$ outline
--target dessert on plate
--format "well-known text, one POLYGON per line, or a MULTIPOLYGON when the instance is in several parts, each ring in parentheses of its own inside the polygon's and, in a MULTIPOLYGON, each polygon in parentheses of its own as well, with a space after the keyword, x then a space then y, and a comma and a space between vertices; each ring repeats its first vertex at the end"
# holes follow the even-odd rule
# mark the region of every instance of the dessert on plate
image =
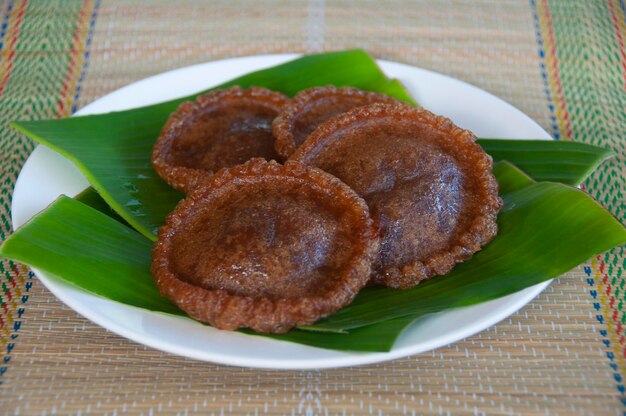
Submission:
POLYGON ((317 167, 341 179, 367 201, 381 239, 381 248, 374 266, 372 282, 396 288, 411 287, 432 276, 446 274, 458 263, 469 258, 497 234, 496 216, 503 203, 498 196, 498 184, 492 172, 492 160, 475 141, 476 137, 469 131, 458 127, 447 118, 404 104, 373 104, 368 106, 357 108, 331 119, 317 128, 289 159, 317 167))
POLYGON ((239 87, 233 87, 228 89, 215 91, 198 97, 195 101, 183 103, 169 118, 155 144, 152 155, 152 163, 157 173, 173 187, 184 192, 190 192, 198 183, 220 169, 241 164, 254 157, 261 157, 268 160, 277 159, 271 128, 272 122, 289 99, 280 93, 261 88, 252 87, 245 90, 239 87))
POLYGON ((272 128, 275 139, 275 149, 282 158, 287 159, 320 124, 338 115, 354 108, 375 103, 397 103, 397 100, 383 94, 365 91, 350 87, 337 88, 332 86, 308 88, 298 93, 289 104, 285 106, 273 122, 272 128))
POLYGON ((369 280, 372 262, 378 250, 378 239, 366 204, 353 190, 332 175, 296 162, 288 162, 284 165, 257 158, 238 166, 222 170, 200 185, 180 203, 168 217, 165 225, 159 230, 158 241, 153 250, 152 272, 159 290, 193 318, 223 329, 250 328, 261 333, 283 333, 297 325, 310 324, 349 304, 359 291, 369 280))

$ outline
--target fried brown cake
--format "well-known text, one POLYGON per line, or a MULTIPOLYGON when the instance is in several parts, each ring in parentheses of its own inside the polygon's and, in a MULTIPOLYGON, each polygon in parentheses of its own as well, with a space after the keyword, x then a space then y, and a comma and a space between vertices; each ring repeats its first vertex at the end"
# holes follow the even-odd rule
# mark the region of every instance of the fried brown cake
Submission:
POLYGON ((167 223, 159 230, 157 243, 153 251, 152 273, 162 294, 172 300, 193 318, 223 329, 250 328, 261 333, 282 333, 297 325, 310 324, 350 303, 359 290, 367 284, 378 248, 378 238, 365 201, 340 180, 320 170, 292 161, 283 165, 254 158, 246 164, 219 171, 185 198, 167 218, 167 223))
POLYGON ((398 101, 383 94, 364 91, 349 87, 336 88, 332 86, 310 88, 299 92, 287 106, 286 105, 273 123, 272 128, 275 138, 275 149, 280 156, 286 159, 302 144, 311 132, 321 124, 337 115, 358 107, 374 103, 394 103, 398 101))
POLYGON ((266 89, 253 87, 245 90, 239 87, 233 87, 226 90, 215 91, 199 97, 195 101, 183 103, 170 117, 161 132, 153 149, 152 162, 157 173, 176 189, 186 192, 192 191, 198 182, 208 177, 221 168, 234 166, 245 162, 253 157, 261 157, 270 160, 279 158, 273 147, 274 141, 271 130, 271 123, 288 100, 284 95, 266 89))
POLYGON ((313 132, 290 159, 320 168, 336 176, 351 187, 366 200, 381 238, 381 249, 375 264, 372 282, 396 288, 411 287, 432 276, 448 273, 457 263, 469 258, 497 234, 496 216, 503 203, 498 196, 498 185, 492 173, 492 160, 475 141, 475 137, 470 131, 459 128, 447 118, 402 104, 386 105, 374 104, 352 110, 324 123, 313 132))

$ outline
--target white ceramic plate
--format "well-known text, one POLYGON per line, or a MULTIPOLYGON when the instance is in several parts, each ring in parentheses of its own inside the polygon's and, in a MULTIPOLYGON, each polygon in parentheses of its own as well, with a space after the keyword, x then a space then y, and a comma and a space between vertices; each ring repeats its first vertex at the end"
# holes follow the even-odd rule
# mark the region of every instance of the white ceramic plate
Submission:
MULTIPOLYGON (((416 322, 403 333, 390 353, 348 353, 321 349, 215 329, 184 318, 154 313, 100 298, 68 284, 58 278, 38 270, 33 270, 48 289, 71 308, 97 324, 131 340, 171 353, 202 360, 231 365, 276 369, 313 369, 359 365, 380 362, 423 352, 452 343, 486 329, 515 312, 539 294, 550 282, 543 283, 503 298, 478 305, 429 316, 416 322)), ((549 135, 536 123, 511 105, 480 89, 449 77, 403 64, 381 61, 380 65, 387 75, 401 79, 420 104, 434 112, 449 117, 461 126, 473 130, 479 137, 532 138, 550 139, 549 135)), ((254 70, 275 65, 293 59, 298 55, 265 55, 223 60, 179 69, 148 78, 120 89, 90 104, 76 114, 84 115, 132 108, 188 95, 254 70)), ((12 204, 13 227, 18 227, 62 194, 73 196, 88 186, 86 179, 71 162, 45 147, 39 145, 28 159, 17 181, 12 204)))

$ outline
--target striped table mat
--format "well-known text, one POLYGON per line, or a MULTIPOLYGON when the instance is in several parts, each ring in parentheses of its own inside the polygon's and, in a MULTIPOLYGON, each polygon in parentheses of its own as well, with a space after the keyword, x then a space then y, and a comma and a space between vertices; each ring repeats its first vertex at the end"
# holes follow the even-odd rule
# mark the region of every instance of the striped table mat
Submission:
MULTIPOLYGON (((517 106, 558 139, 582 141, 613 148, 619 156, 606 163, 585 182, 584 188, 624 223, 626 155, 626 13, 624 0, 533 0, 361 1, 271 1, 259 2, 211 1, 7 0, 0 10, 0 239, 10 234, 10 196, 20 169, 34 145, 6 125, 9 120, 64 117, 97 98, 128 83, 169 69, 222 58, 255 54, 316 51, 362 47, 374 56, 438 71, 476 85, 517 106)), ((193 413, 368 414, 623 414, 626 409, 623 376, 626 371, 624 286, 626 281, 624 246, 594 259, 556 280, 543 294, 512 317, 482 333, 435 351, 376 365, 335 370, 278 372, 225 367, 169 355, 123 339, 93 324, 63 305, 22 265, 0 261, 0 412, 11 414, 117 414, 193 413)))

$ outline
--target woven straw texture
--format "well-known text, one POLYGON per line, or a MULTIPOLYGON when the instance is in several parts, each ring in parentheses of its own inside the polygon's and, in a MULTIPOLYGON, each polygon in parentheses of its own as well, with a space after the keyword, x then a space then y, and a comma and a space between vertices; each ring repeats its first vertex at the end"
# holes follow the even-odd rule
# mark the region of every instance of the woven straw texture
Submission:
MULTIPOLYGON (((374 56, 431 69, 470 82, 506 100, 528 114, 557 139, 589 142, 615 149, 619 156, 601 166, 585 183, 585 188, 624 223, 626 156, 626 17, 624 0, 486 0, 325 2, 321 0, 248 2, 222 1, 112 1, 31 0, 3 2, 0 17, 0 239, 10 234, 10 197, 18 174, 34 145, 8 127, 6 121, 68 116, 78 108, 123 85, 169 69, 222 58, 264 53, 305 52, 362 47, 374 56)), ((626 280, 624 246, 594 259, 556 280, 544 293, 512 317, 482 333, 436 351, 377 365, 324 371, 263 371, 219 366, 165 354, 118 337, 84 319, 58 301, 26 268, 8 261, 0 262, 0 410, 4 414, 264 414, 507 414, 624 415, 626 400, 622 375, 626 372, 624 287, 626 280)))

